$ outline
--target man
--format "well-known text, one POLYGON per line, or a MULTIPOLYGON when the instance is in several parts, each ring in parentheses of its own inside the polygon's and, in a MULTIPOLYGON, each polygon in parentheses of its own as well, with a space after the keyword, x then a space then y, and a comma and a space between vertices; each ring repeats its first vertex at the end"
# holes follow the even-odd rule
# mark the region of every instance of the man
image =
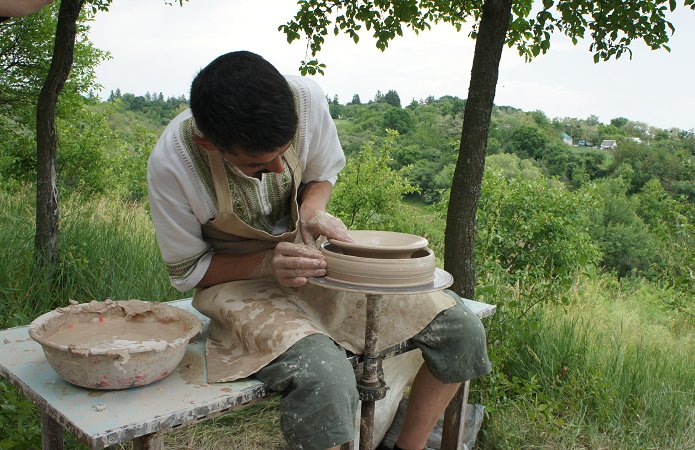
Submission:
MULTIPOLYGON (((175 118, 160 137, 148 164, 149 198, 157 236, 172 284, 183 291, 196 287, 193 305, 211 319, 206 347, 208 382, 230 381, 254 375, 282 394, 281 423, 285 438, 292 448, 324 449, 352 440, 358 396, 352 366, 347 362, 345 349, 357 354, 364 349, 364 296, 327 290, 306 283, 308 278, 325 276, 326 261, 313 243, 320 236, 351 241, 349 233, 340 220, 324 212, 335 180, 345 161, 323 92, 311 79, 282 76, 271 64, 251 52, 232 52, 215 59, 193 79, 189 109, 175 118)), ((406 421, 396 444, 403 449, 423 448, 430 431, 462 381, 490 372, 481 322, 456 299, 441 292, 419 296, 390 296, 381 313, 388 321, 378 342, 382 348, 412 337, 423 352, 425 361, 413 384, 406 421)))

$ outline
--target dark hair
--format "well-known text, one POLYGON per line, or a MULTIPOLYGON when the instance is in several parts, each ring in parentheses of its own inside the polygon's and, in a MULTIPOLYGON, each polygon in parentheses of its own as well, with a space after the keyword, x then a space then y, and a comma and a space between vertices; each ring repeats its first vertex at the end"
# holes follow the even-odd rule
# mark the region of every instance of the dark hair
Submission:
POLYGON ((293 94, 286 80, 274 66, 260 56, 247 51, 239 51, 225 54, 215 59, 198 73, 192 83, 190 97, 190 107, 197 127, 210 142, 222 151, 233 153, 240 151, 255 153, 271 152, 288 143, 295 135, 298 120, 293 94))

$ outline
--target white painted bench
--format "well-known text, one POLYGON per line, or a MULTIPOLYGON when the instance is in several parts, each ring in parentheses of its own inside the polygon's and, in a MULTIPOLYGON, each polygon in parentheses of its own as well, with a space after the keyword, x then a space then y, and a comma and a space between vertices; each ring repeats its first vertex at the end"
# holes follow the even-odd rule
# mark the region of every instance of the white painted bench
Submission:
MULTIPOLYGON (((28 336, 28 327, 18 327, 0 331, 0 374, 23 392, 41 410, 42 450, 58 450, 63 448, 63 431, 67 430, 92 449, 100 449, 132 440, 135 449, 162 449, 164 433, 178 427, 197 423, 230 411, 242 408, 274 394, 267 386, 253 378, 227 383, 208 384, 205 367, 205 331, 208 319, 192 308, 190 298, 169 303, 195 313, 205 323, 203 335, 190 345, 176 371, 166 378, 148 386, 118 391, 104 391, 84 389, 63 381, 48 364, 40 346, 28 336)), ((468 300, 464 301, 481 319, 495 313, 496 306, 468 300)), ((387 357, 413 349, 406 342, 383 352, 387 357)), ((353 356, 350 361, 356 366, 360 361, 360 356, 353 356)))

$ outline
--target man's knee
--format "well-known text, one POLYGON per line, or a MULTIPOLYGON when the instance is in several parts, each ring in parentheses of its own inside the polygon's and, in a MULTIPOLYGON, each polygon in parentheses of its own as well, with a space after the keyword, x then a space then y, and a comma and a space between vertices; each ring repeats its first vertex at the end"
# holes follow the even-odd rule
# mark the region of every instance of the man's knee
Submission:
POLYGON ((425 361, 432 373, 441 381, 447 383, 462 382, 489 373, 491 369, 490 363, 487 355, 485 329, 479 318, 454 294, 449 293, 457 299, 457 305, 442 312, 424 329, 413 338, 416 345, 422 350, 425 361))
POLYGON ((354 419, 357 408, 358 396, 353 368, 348 361, 344 350, 324 335, 316 334, 304 338, 284 354, 257 374, 260 379, 270 385, 273 389, 282 391, 281 424, 286 439, 293 448, 313 449, 326 448, 352 440, 354 433, 354 419))

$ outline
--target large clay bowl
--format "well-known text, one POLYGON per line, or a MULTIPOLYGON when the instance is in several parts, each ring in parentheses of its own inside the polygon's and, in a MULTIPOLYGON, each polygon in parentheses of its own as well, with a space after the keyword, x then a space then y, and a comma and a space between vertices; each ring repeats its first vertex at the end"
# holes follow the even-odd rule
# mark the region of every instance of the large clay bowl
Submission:
POLYGON ((397 259, 408 258, 415 252, 423 249, 427 247, 428 241, 426 238, 415 235, 404 233, 388 231, 364 230, 351 230, 350 234, 355 242, 348 242, 330 239, 329 242, 340 248, 344 254, 369 258, 397 259))
POLYGON ((320 247, 327 263, 327 278, 349 283, 367 286, 392 286, 405 287, 425 284, 433 281, 436 262, 434 254, 430 248, 419 249, 408 258, 369 258, 344 254, 342 249, 327 241, 320 247))
POLYGON ((29 327, 29 335, 40 344, 51 367, 66 381, 84 387, 100 389, 121 389, 146 385, 165 377, 173 371, 184 356, 189 341, 201 331, 202 325, 198 318, 189 312, 169 305, 136 300, 120 301, 108 300, 104 302, 95 301, 56 309, 35 319, 29 327))

